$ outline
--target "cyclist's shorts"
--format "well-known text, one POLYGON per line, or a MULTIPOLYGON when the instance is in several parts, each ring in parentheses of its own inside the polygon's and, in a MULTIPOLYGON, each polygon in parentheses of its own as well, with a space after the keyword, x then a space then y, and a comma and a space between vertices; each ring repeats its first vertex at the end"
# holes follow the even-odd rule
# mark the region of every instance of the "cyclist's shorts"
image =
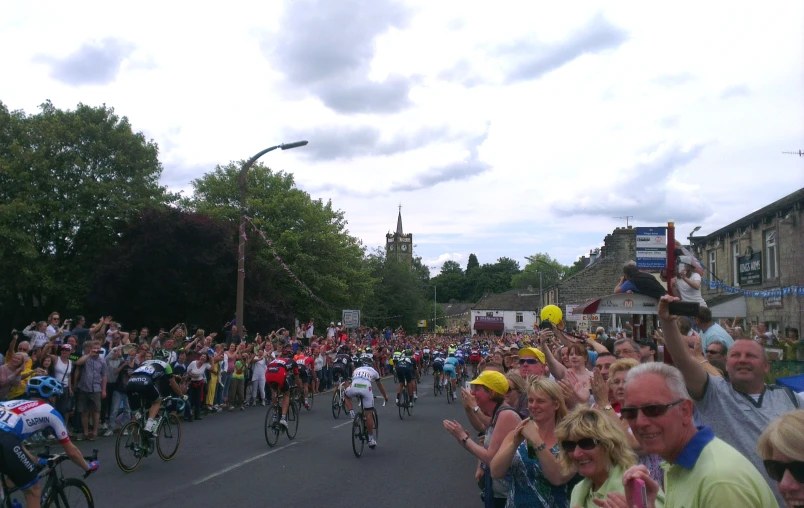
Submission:
POLYGON ((130 378, 126 388, 126 393, 128 397, 131 410, 135 411, 141 408, 143 402, 148 408, 155 401, 161 398, 161 393, 158 384, 154 382, 150 375, 146 374, 135 374, 130 378))
POLYGON ((307 368, 301 368, 300 366, 299 371, 299 376, 302 382, 302 383, 306 383, 310 382, 311 378, 309 371, 307 368))
POLYGON ((456 372, 453 364, 445 364, 444 367, 444 372, 448 374, 449 374, 450 378, 456 378, 456 372))
POLYGON ((433 363, 432 367, 434 372, 443 372, 444 370, 444 364, 440 363, 433 363))
POLYGON ((345 380, 349 379, 349 377, 348 373, 345 368, 339 367, 334 367, 332 371, 332 376, 334 381, 337 382, 338 378, 345 381, 345 380))
POLYGON ((465 361, 464 358, 460 357, 462 358, 458 358, 458 362, 461 366, 465 365, 465 361))
POLYGON ((397 372, 398 382, 401 384, 405 382, 405 381, 409 382, 413 382, 413 374, 410 368, 400 366, 397 368, 397 372))
POLYGON ((38 469, 23 450, 20 439, 12 433, 0 431, 0 447, 2 447, 2 453, 0 453, 0 471, 17 486, 21 486, 21 490, 27 489, 38 482, 38 469))
POLYGON ((354 378, 350 387, 345 390, 345 395, 350 398, 360 398, 364 409, 370 409, 374 407, 374 399, 371 385, 371 381, 363 378, 354 378))
POLYGON ((282 392, 287 392, 290 388, 289 384, 285 375, 284 372, 273 372, 275 373, 268 372, 266 375, 266 384, 274 388, 278 388, 282 392))
POLYGON ((481 359, 481 357, 478 353, 478 355, 471 355, 470 358, 470 362, 473 364, 478 364, 481 359))

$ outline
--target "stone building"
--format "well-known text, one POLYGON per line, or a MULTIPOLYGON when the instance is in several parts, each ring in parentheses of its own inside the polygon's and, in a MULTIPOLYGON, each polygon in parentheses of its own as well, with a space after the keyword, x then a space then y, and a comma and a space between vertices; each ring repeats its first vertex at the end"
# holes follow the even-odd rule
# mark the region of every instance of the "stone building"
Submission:
POLYGON ((539 294, 521 290, 513 290, 502 293, 485 295, 472 306, 471 313, 472 332, 481 334, 490 332, 495 334, 504 332, 525 333, 532 332, 537 319, 539 308, 539 294))
MULTIPOLYGON (((547 289, 544 293, 544 305, 558 305, 566 314, 566 305, 579 303, 589 299, 612 294, 622 274, 623 265, 627 262, 635 259, 636 251, 636 229, 630 226, 623 228, 618 228, 604 238, 604 244, 592 259, 590 264, 574 275, 547 289)), ((601 317, 603 326, 611 326, 611 317, 605 315, 601 317)))
POLYGON ((473 304, 470 302, 451 302, 447 303, 440 303, 438 304, 442 311, 443 315, 438 321, 438 326, 447 331, 453 332, 466 333, 471 329, 470 325, 471 321, 471 309, 473 304))
POLYGON ((786 328, 792 327, 802 331, 804 312, 802 308, 804 280, 804 226, 802 222, 802 208, 804 204, 804 187, 791 194, 705 236, 692 237, 693 251, 706 268, 704 277, 706 284, 702 288, 703 295, 715 315, 720 314, 724 317, 735 317, 735 315, 716 313, 714 308, 727 303, 735 309, 741 310, 751 324, 763 323, 777 335, 784 334, 786 328))
POLYGON ((386 238, 386 255, 387 259, 393 259, 399 262, 403 262, 412 266, 413 256, 413 250, 412 233, 404 234, 402 225, 401 210, 400 204, 396 231, 393 233, 387 233, 386 238))

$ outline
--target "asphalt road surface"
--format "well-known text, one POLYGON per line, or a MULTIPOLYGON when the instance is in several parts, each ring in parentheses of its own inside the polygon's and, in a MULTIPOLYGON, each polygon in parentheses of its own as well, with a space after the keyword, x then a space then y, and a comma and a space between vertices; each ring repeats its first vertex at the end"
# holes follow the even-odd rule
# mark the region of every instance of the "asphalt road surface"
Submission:
MULTIPOLYGON (((273 505, 338 508, 385 507, 482 507, 473 476, 477 460, 463 449, 442 427, 443 418, 455 419, 469 427, 459 400, 448 405, 445 396, 433 397, 432 376, 425 376, 411 417, 400 420, 392 394, 396 391, 391 378, 383 381, 391 399, 385 408, 378 399, 379 432, 376 450, 365 449, 361 458, 355 458, 351 446, 351 426, 348 413, 335 420, 331 413, 331 393, 316 396, 312 411, 302 410, 298 433, 292 442, 283 434, 273 449, 266 444, 263 428, 266 408, 261 406, 209 415, 199 422, 182 422, 183 435, 179 451, 171 462, 163 462, 156 453, 146 458, 133 473, 124 473, 117 466, 114 455, 115 437, 77 443, 86 456, 94 448, 98 449, 102 468, 86 480, 92 490, 96 507, 260 507, 273 505)), ((63 470, 66 476, 78 476, 79 470, 68 463, 63 470)))

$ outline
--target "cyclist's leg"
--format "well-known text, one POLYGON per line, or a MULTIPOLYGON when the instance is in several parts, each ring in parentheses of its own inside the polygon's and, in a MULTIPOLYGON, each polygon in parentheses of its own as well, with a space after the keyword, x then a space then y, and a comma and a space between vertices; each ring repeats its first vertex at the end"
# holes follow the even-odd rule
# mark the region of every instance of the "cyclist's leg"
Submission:
POLYGON ((3 452, 0 456, 0 467, 6 478, 7 484, 14 486, 19 485, 24 495, 27 507, 40 507, 41 487, 37 473, 37 468, 31 454, 24 447, 19 439, 11 433, 0 433, 0 448, 3 452))

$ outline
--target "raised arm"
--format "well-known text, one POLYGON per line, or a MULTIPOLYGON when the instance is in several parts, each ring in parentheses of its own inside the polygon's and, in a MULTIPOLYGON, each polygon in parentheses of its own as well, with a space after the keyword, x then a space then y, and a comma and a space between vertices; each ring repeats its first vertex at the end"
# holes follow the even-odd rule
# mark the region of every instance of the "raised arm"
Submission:
POLYGON ((546 330, 539 334, 540 348, 543 353, 544 353, 546 362, 550 370, 550 372, 556 380, 561 380, 567 375, 567 368, 559 362, 554 356, 547 343, 548 335, 552 335, 552 331, 546 330))
POLYGON ((669 304, 680 299, 670 296, 663 296, 659 302, 658 312, 662 323, 665 345, 672 356, 674 364, 682 373, 691 396, 699 401, 703 396, 708 378, 708 374, 702 363, 689 354, 687 345, 679 330, 674 316, 669 315, 669 304))

